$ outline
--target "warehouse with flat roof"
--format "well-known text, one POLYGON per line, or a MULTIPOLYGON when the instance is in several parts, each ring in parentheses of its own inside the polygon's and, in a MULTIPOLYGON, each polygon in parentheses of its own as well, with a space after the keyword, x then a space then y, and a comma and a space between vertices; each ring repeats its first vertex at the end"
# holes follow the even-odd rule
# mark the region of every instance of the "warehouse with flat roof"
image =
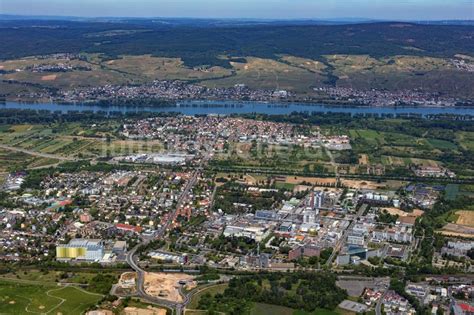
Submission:
POLYGON ((58 245, 56 248, 56 260, 79 260, 86 261, 90 262, 99 261, 103 258, 104 254, 104 244, 102 240, 94 239, 72 239, 68 244, 62 245, 58 245))

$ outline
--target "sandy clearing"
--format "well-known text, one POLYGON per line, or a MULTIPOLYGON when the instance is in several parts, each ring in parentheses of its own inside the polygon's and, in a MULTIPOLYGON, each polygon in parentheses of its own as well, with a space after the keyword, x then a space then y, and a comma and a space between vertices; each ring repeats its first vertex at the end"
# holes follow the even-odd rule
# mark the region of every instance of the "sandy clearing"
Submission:
POLYGON ((246 175, 248 174, 244 175, 244 179, 247 185, 255 185, 257 184, 257 180, 251 175, 246 175))
POLYGON ((136 278, 136 272, 126 272, 122 274, 121 273, 120 281, 124 281, 134 279, 136 278))
POLYGON ((323 184, 335 184, 337 179, 333 178, 321 178, 313 177, 293 176, 287 176, 285 182, 291 184, 301 184, 302 182, 306 182, 312 184, 312 185, 323 184))
POLYGON ((50 75, 46 75, 41 77, 41 80, 44 81, 52 81, 56 80, 57 76, 56 74, 52 74, 50 75))
POLYGON ((379 184, 375 182, 370 181, 356 180, 342 179, 341 182, 344 186, 351 188, 358 189, 364 188, 365 189, 374 189, 381 188, 385 186, 384 184, 379 184))
POLYGON ((414 209, 413 212, 414 215, 418 217, 419 216, 423 215, 424 211, 420 209, 414 209))
POLYGON ((121 274, 120 278, 118 282, 118 287, 119 287, 125 290, 132 290, 134 293, 136 289, 136 279, 137 277, 136 272, 126 272, 122 274, 121 274))
POLYGON ((424 212, 422 210, 418 209, 415 210, 411 213, 403 211, 397 208, 393 208, 383 208, 383 210, 385 210, 392 215, 397 215, 401 217, 409 217, 407 216, 413 217, 417 217, 421 216, 424 212))
POLYGON ((459 210, 461 211, 456 211, 456 214, 459 215, 459 216, 456 222, 458 224, 468 226, 474 228, 474 211, 466 210, 459 210))
POLYGON ((368 165, 369 161, 368 156, 367 154, 361 154, 359 158, 359 164, 362 165, 368 165))
POLYGON ((179 281, 183 280, 189 283, 187 286, 188 290, 196 285, 193 279, 194 277, 186 274, 178 273, 174 274, 168 273, 146 273, 145 278, 144 287, 147 294, 163 299, 177 303, 183 302, 183 298, 179 292, 179 288, 180 286, 179 281))
MULTIPOLYGON (((292 184, 300 184, 304 182, 309 183, 313 185, 319 185, 324 186, 330 184, 336 184, 336 178, 323 178, 313 177, 291 176, 287 176, 285 182, 292 184)), ((388 184, 384 183, 378 183, 371 181, 357 180, 345 179, 341 179, 341 183, 345 186, 349 188, 362 189, 360 188, 369 189, 374 189, 383 188, 388 184)))
POLYGON ((437 231, 441 234, 447 236, 459 237, 470 238, 474 238, 474 236, 473 234, 461 233, 449 231, 440 230, 442 231, 437 231))
POLYGON ((127 315, 166 315, 166 309, 159 308, 149 306, 151 307, 149 307, 145 309, 133 307, 128 307, 124 308, 124 314, 127 315))

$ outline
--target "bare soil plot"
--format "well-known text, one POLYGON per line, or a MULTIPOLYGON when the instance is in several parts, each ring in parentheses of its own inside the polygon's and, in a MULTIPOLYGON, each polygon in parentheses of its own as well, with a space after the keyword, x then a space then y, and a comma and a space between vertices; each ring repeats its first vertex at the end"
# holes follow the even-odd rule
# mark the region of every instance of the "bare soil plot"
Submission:
POLYGON ((461 211, 456 211, 456 214, 459 216, 456 222, 456 224, 467 226, 474 228, 474 211, 470 210, 459 210, 461 211))
POLYGON ((135 294, 136 292, 136 276, 137 278, 136 272, 126 272, 122 274, 121 274, 115 293, 116 294, 122 295, 126 295, 135 294))
POLYGON ((464 225, 449 223, 442 228, 441 233, 445 235, 456 236, 474 238, 474 227, 464 225))
POLYGON ((166 315, 166 309, 149 306, 146 309, 134 307, 125 307, 123 311, 125 315, 166 315))
POLYGON ((186 274, 176 273, 177 274, 165 273, 146 273, 145 278, 144 287, 147 294, 163 299, 178 303, 182 302, 183 298, 179 292, 179 288, 180 286, 179 281, 183 280, 189 283, 188 289, 196 285, 193 280, 194 277, 186 274))
POLYGON ((440 230, 439 233, 446 236, 458 237, 467 238, 474 238, 474 236, 473 234, 465 233, 454 232, 450 231, 440 230))
POLYGON ((359 157, 359 165, 368 165, 369 163, 369 158, 367 154, 361 154, 359 157))
POLYGON ((406 212, 401 210, 397 208, 383 208, 383 210, 386 210, 389 214, 393 215, 397 215, 401 217, 417 217, 421 216, 424 212, 423 210, 417 209, 410 213, 411 212, 406 212))
POLYGON ((286 179, 285 183, 294 184, 299 184, 303 182, 309 183, 313 185, 318 185, 335 184, 336 182, 336 178, 323 178, 313 177, 293 176, 287 176, 286 179))
POLYGON ((343 185, 350 188, 359 189, 363 188, 364 189, 375 189, 384 187, 385 185, 370 181, 358 180, 356 180, 342 179, 341 182, 343 185))
POLYGON ((44 81, 52 81, 56 80, 57 76, 56 74, 52 74, 50 75, 45 75, 41 77, 41 80, 44 81))

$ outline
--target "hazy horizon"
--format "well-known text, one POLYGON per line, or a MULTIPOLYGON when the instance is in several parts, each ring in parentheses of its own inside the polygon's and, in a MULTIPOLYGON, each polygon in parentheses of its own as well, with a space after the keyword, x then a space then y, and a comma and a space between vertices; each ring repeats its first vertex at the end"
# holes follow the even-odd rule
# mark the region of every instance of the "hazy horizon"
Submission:
POLYGON ((474 20, 474 0, 404 0, 396 2, 385 0, 290 0, 261 0, 257 2, 253 0, 222 0, 218 1, 210 0, 116 0, 0 0, 0 13, 7 15, 66 17, 103 18, 177 18, 264 19, 357 19, 392 20, 474 20))

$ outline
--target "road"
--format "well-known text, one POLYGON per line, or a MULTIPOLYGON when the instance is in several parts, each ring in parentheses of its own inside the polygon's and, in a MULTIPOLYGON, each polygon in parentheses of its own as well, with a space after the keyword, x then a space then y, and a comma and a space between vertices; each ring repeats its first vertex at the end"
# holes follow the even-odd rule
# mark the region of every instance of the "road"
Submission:
MULTIPOLYGON (((136 253, 140 246, 148 244, 149 240, 142 240, 142 242, 137 245, 127 253, 126 260, 127 264, 137 273, 137 296, 141 297, 144 300, 151 303, 167 307, 176 310, 176 315, 181 315, 184 309, 189 302, 192 294, 185 295, 181 288, 178 290, 184 299, 182 303, 176 303, 148 295, 144 289, 145 275, 146 272, 140 267, 136 259, 136 253)), ((209 151, 202 159, 200 163, 193 172, 190 179, 186 183, 184 188, 177 200, 176 206, 171 214, 156 235, 155 239, 163 238, 166 234, 176 216, 178 211, 185 203, 189 201, 189 194, 191 190, 197 182, 200 174, 203 169, 203 165, 208 162, 211 156, 209 151)))
POLYGON ((382 315, 382 309, 383 301, 388 291, 389 290, 385 290, 383 294, 377 302, 375 310, 376 315, 382 315))
POLYGON ((0 149, 2 149, 10 151, 19 152, 34 156, 46 158, 55 159, 62 161, 77 161, 78 159, 50 154, 33 151, 16 147, 7 146, 7 145, 0 144, 0 149))
POLYGON ((331 265, 335 257, 345 242, 347 238, 349 231, 351 231, 354 226, 358 221, 358 220, 364 213, 368 206, 367 204, 363 204, 359 209, 356 215, 353 219, 351 223, 348 227, 343 233, 343 234, 336 244, 331 255, 326 262, 328 266, 332 266, 331 265))
MULTIPOLYGON (((137 292, 136 296, 137 296, 150 303, 159 305, 167 307, 173 309, 178 308, 177 305, 179 304, 170 301, 151 296, 146 293, 144 288, 145 272, 138 264, 135 257, 135 253, 141 244, 139 244, 127 253, 126 260, 129 265, 137 272, 137 292)), ((182 313, 177 312, 178 315, 182 313)))

